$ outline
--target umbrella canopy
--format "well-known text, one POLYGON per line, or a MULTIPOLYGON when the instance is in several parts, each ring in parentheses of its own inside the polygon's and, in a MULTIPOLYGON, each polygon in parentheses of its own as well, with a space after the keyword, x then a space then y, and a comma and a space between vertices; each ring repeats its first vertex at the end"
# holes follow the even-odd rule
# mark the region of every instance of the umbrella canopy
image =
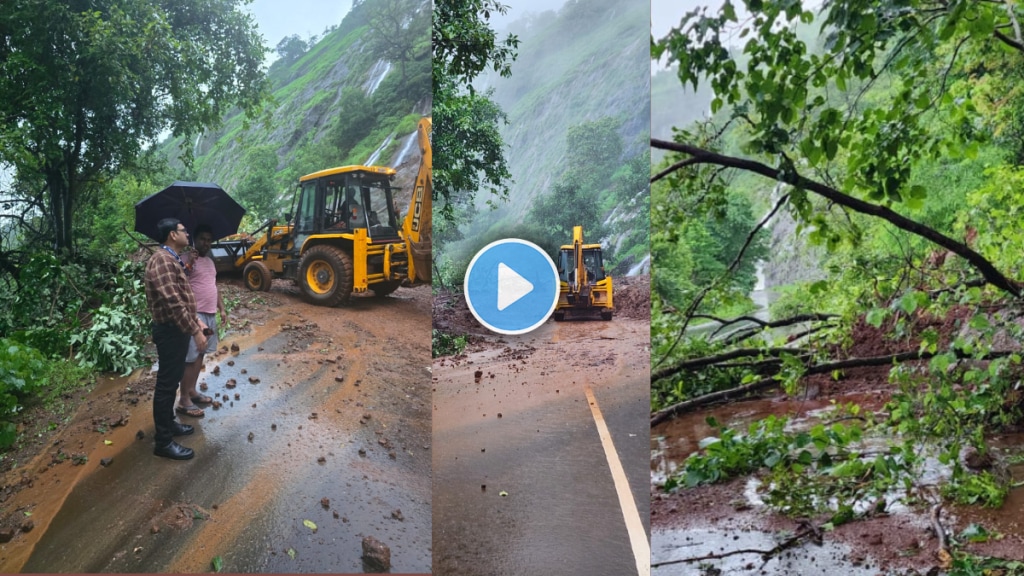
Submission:
POLYGON ((145 198, 135 205, 135 230, 158 242, 165 240, 159 237, 157 223, 164 218, 172 217, 180 220, 191 234, 199 224, 210 225, 215 240, 237 233, 240 222, 246 211, 217 184, 177 181, 163 190, 145 198))

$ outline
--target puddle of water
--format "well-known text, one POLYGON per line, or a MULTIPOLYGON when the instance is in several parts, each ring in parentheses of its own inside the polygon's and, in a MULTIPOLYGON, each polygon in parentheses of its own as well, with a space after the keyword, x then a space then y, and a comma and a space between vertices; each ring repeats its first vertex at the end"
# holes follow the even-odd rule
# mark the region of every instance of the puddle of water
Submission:
POLYGON ((851 549, 843 544, 827 541, 820 545, 802 541, 766 562, 757 554, 741 554, 695 562, 665 564, 677 560, 720 554, 734 550, 770 550, 781 542, 775 535, 758 531, 694 529, 656 530, 652 537, 652 575, 692 575, 716 573, 722 575, 750 575, 819 576, 823 574, 842 574, 846 576, 876 576, 879 572, 878 568, 868 565, 857 565, 847 560, 851 549), (717 568, 720 572, 699 571, 700 563, 717 568))

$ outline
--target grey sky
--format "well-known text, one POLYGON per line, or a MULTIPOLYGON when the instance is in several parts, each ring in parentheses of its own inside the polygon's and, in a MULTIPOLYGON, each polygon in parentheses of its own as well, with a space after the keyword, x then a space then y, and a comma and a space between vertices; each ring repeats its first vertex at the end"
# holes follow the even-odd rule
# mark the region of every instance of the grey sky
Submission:
POLYGON ((559 10, 564 4, 566 0, 498 0, 509 7, 507 14, 503 16, 499 14, 492 14, 490 20, 492 25, 495 30, 500 30, 504 28, 512 22, 529 13, 538 13, 550 10, 559 10))
MULTIPOLYGON (((255 20, 268 48, 273 50, 284 37, 296 34, 305 40, 313 35, 321 36, 326 27, 339 24, 351 8, 351 0, 255 0, 244 8, 253 14, 255 20)), ((272 54, 272 59, 276 59, 276 54, 272 54)))

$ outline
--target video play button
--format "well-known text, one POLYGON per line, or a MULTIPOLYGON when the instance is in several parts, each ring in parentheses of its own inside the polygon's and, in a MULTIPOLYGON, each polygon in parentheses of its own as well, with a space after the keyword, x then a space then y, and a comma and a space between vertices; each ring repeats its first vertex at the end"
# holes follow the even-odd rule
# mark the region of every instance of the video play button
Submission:
POLYGON ((513 335, 529 332, 543 324, 554 309, 558 299, 559 280, 554 263, 542 249, 530 242, 519 239, 503 239, 487 245, 474 256, 467 269, 464 287, 467 304, 474 317, 485 327, 494 332, 513 335))
POLYGON ((531 292, 534 288, 533 284, 503 263, 498 263, 497 309, 501 311, 531 292))

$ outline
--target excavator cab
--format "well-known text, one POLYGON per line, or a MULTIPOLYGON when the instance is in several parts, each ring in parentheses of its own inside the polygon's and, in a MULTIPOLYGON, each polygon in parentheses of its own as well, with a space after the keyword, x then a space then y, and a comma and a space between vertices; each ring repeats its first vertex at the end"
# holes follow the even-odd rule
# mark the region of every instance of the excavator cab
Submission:
POLYGON ((575 226, 572 244, 560 246, 558 269, 560 277, 560 288, 559 299, 553 315, 556 321, 564 320, 567 313, 577 317, 597 310, 603 320, 610 320, 613 314, 612 289, 612 278, 605 273, 601 244, 584 244, 582 226, 575 226))
POLYGON ((244 241, 230 251, 236 269, 241 269, 246 286, 254 291, 269 290, 273 278, 286 278, 297 282, 307 300, 318 305, 333 306, 347 302, 351 294, 372 291, 378 296, 386 296, 402 285, 430 283, 432 156, 430 138, 432 123, 428 116, 417 123, 421 160, 408 213, 400 220, 390 185, 397 171, 389 167, 356 165, 323 170, 301 177, 291 212, 283 225, 272 219, 257 231, 267 230, 265 235, 253 241, 244 241))

